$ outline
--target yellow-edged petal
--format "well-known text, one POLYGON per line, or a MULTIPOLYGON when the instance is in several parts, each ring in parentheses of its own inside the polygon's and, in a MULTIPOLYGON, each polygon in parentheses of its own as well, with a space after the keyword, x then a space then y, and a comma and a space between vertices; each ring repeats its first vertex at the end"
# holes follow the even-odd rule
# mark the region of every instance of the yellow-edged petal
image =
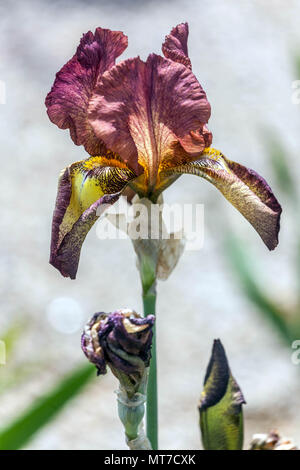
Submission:
POLYGON ((99 206, 115 203, 128 182, 135 177, 135 173, 116 159, 104 157, 92 157, 86 160, 74 163, 62 171, 59 179, 57 199, 52 222, 52 233, 50 263, 58 269, 66 277, 75 278, 79 260, 81 246, 88 232, 98 217, 99 206))
POLYGON ((161 172, 161 178, 185 173, 198 175, 204 178, 216 186, 225 197, 252 225, 256 230, 268 248, 272 250, 278 245, 278 234, 280 226, 280 215, 282 211, 281 207, 267 183, 263 178, 254 171, 228 159, 218 150, 209 147, 204 150, 198 160, 185 164, 171 168, 167 168, 161 172))

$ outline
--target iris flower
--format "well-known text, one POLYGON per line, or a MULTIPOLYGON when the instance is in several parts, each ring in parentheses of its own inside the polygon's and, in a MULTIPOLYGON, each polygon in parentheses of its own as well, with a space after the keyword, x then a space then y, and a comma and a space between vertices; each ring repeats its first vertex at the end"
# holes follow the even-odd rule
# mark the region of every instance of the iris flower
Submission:
POLYGON ((141 197, 147 197, 154 203, 160 194, 182 174, 192 174, 200 176, 213 184, 241 213, 253 226, 269 249, 274 249, 278 243, 279 223, 281 208, 266 181, 254 171, 228 159, 219 151, 211 147, 212 135, 207 126, 211 110, 206 94, 193 73, 187 47, 188 24, 181 24, 172 29, 162 45, 163 56, 151 53, 145 62, 138 57, 115 63, 127 46, 127 38, 122 32, 99 28, 94 32, 84 34, 74 56, 58 72, 52 88, 45 101, 50 120, 62 129, 69 129, 71 138, 76 145, 82 145, 88 154, 86 159, 72 164, 63 170, 59 179, 58 192, 53 218, 50 263, 58 269, 62 275, 74 279, 76 276, 82 244, 87 234, 103 209, 116 202, 128 186, 141 197))

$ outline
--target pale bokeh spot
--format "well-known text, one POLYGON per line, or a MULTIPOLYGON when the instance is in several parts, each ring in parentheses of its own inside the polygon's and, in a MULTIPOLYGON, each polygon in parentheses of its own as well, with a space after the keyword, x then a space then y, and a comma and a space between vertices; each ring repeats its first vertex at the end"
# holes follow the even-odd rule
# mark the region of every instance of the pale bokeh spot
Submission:
POLYGON ((83 323, 83 313, 81 308, 78 302, 72 298, 68 297, 60 297, 51 301, 46 310, 47 314, 47 318, 52 327, 57 331, 61 333, 68 334, 72 334, 77 332, 82 329, 83 323))

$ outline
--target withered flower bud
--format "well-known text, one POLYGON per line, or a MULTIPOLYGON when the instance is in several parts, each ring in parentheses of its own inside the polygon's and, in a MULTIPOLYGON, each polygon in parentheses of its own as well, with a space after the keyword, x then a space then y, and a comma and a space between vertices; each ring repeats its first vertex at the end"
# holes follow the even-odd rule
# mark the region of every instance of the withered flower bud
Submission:
POLYGON ((268 434, 254 434, 251 441, 249 450, 299 450, 296 444, 290 439, 282 438, 277 431, 273 430, 268 434))
POLYGON ((108 365, 121 384, 129 395, 136 393, 139 389, 145 370, 149 365, 151 356, 152 330, 155 318, 152 314, 144 318, 140 316, 135 312, 127 309, 122 309, 109 314, 102 312, 96 313, 86 325, 81 341, 83 351, 87 357, 96 367, 99 375, 106 373, 108 365))

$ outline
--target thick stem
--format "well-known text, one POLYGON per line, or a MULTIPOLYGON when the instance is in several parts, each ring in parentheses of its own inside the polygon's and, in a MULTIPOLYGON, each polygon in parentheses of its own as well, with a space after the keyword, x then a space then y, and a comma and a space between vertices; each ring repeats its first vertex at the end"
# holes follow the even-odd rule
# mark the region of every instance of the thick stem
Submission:
MULTIPOLYGON (((146 426, 147 436, 151 444, 153 450, 158 450, 158 411, 157 388, 157 373, 156 350, 156 329, 154 325, 153 332, 153 336, 151 353, 152 355, 150 363, 150 368, 147 391, 146 418, 146 426)), ((149 290, 143 292, 144 316, 151 314, 155 315, 155 308, 156 298, 155 281, 149 290)))

